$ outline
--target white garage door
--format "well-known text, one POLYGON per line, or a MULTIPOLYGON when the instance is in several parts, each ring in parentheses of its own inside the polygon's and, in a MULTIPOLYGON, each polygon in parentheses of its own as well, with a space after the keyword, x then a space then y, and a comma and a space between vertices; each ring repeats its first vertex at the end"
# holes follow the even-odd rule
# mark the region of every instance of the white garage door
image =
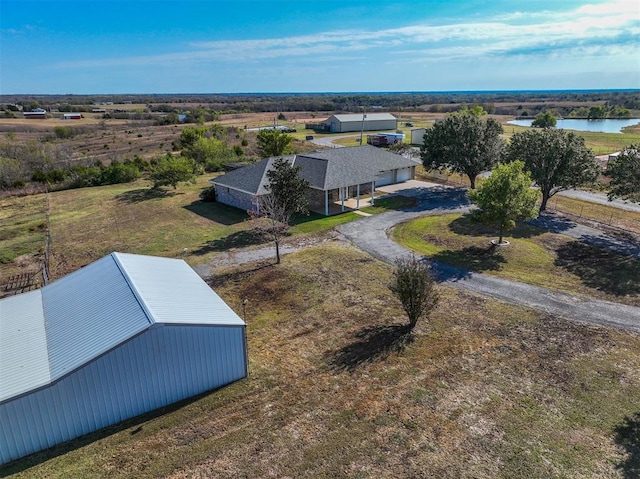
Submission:
POLYGON ((409 168, 404 168, 397 170, 397 183, 407 181, 411 179, 411 167, 407 167, 409 168))
POLYGON ((388 185, 393 183, 393 171, 385 171, 387 172, 383 172, 376 176, 375 185, 376 186, 383 186, 388 185))

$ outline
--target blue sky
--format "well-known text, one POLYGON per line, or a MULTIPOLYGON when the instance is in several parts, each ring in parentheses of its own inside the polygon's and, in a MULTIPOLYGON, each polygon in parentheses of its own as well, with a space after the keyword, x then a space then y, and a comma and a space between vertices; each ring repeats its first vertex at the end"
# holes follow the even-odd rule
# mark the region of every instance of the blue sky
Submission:
POLYGON ((636 0, 581 0, 394 1, 304 0, 222 1, 88 0, 62 1, 0 0, 0 94, 193 93, 514 90, 640 88, 640 2, 636 0))

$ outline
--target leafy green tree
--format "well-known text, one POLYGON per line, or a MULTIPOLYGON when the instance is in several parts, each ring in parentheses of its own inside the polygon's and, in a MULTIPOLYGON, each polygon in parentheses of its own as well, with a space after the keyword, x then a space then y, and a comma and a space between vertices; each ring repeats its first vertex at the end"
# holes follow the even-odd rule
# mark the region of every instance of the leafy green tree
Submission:
POLYGON ((594 182, 600 173, 600 168, 596 162, 592 151, 585 146, 584 139, 574 133, 559 129, 550 129, 546 128, 541 130, 529 130, 514 134, 506 151, 506 161, 522 160, 542 194, 540 212, 545 211, 549 199, 558 192, 594 182))
POLYGON ((258 150, 263 157, 272 157, 282 155, 287 153, 294 138, 282 131, 275 129, 261 129, 257 136, 257 143, 258 150))
POLYGON ((271 168, 267 173, 268 183, 267 189, 269 193, 258 200, 257 211, 256 215, 263 218, 262 222, 258 223, 257 230, 266 238, 274 242, 276 249, 276 264, 281 263, 280 252, 280 243, 283 236, 287 234, 292 215, 297 214, 308 215, 308 201, 305 192, 310 183, 299 176, 301 166, 293 166, 286 160, 281 158, 274 161, 271 168))
POLYGON ((180 142, 182 146, 186 149, 192 146, 198 139, 203 138, 206 131, 206 127, 187 127, 182 130, 180 137, 180 142))
POLYGON ((597 106, 593 106, 589 108, 588 119, 603 119, 607 117, 608 109, 605 105, 599 105, 597 106))
POLYGON ((418 259, 414 256, 399 258, 396 262, 396 270, 392 282, 388 286, 390 290, 400 302, 409 319, 409 328, 413 329, 416 325, 419 319, 427 317, 437 304, 439 299, 439 295, 435 289, 435 282, 431 274, 428 264, 418 259))
POLYGON ((609 117, 614 118, 629 118, 631 115, 631 111, 628 109, 624 107, 620 106, 616 106, 611 109, 609 113, 609 117))
POLYGON ((617 157, 609 160, 606 170, 606 175, 611 179, 610 186, 609 199, 620 198, 631 201, 640 203, 640 143, 636 143, 624 148, 617 157))
POLYGON ((175 190, 179 182, 195 183, 195 166, 192 160, 182 157, 175 157, 169 154, 158 160, 156 164, 151 167, 149 179, 153 181, 153 189, 171 185, 175 190))
POLYGON ((481 185, 477 191, 470 191, 469 196, 472 202, 480 208, 473 213, 475 218, 481 222, 497 226, 499 233, 498 244, 502 244, 504 233, 516 227, 516 221, 533 219, 537 216, 536 207, 538 192, 531 188, 532 181, 529 173, 524 171, 524 164, 521 160, 506 164, 500 164, 492 171, 492 175, 481 185))
POLYGON ((210 138, 200 137, 187 148, 182 151, 183 156, 193 160, 197 164, 202 165, 207 172, 215 171, 219 171, 224 163, 234 160, 236 157, 234 150, 221 141, 215 138, 210 138))
POLYGON ((555 127, 557 123, 557 118, 551 111, 547 110, 545 112, 537 114, 535 118, 532 123, 532 127, 543 128, 551 128, 555 127))
POLYGON ((427 170, 442 169, 449 169, 457 173, 466 175, 470 180, 471 189, 475 189, 475 180, 478 174, 489 170, 500 160, 505 144, 500 136, 503 132, 502 124, 492 118, 481 118, 469 112, 463 112, 450 115, 443 121, 426 130, 420 155, 424 166, 427 170))

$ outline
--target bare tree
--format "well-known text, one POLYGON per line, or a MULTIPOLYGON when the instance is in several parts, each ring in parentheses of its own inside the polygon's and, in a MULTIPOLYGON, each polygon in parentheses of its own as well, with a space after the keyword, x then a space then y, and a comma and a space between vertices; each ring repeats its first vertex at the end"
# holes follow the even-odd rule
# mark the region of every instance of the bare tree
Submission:
POLYGON ((280 240, 287 233, 292 215, 297 214, 308 215, 308 202, 304 192, 309 185, 309 182, 299 177, 300 167, 291 165, 288 161, 281 158, 274 161, 272 168, 267 173, 269 183, 267 187, 269 193, 259 198, 254 212, 248 212, 254 217, 262 217, 263 219, 257 222, 257 231, 269 240, 274 242, 276 247, 276 264, 280 264, 280 240))
POLYGON ((256 220, 255 231, 269 241, 271 241, 275 244, 276 252, 276 264, 280 264, 281 260, 280 255, 280 244, 282 239, 288 232, 290 218, 292 213, 287 209, 285 204, 279 201, 274 193, 271 193, 257 198, 255 210, 249 210, 250 216, 256 220))

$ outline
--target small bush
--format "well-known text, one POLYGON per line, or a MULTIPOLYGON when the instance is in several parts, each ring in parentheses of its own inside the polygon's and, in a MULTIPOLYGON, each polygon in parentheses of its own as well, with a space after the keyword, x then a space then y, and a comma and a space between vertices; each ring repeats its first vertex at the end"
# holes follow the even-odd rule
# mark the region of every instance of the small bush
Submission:
POLYGON ((201 191, 199 196, 202 202, 216 202, 215 186, 211 186, 201 191))

